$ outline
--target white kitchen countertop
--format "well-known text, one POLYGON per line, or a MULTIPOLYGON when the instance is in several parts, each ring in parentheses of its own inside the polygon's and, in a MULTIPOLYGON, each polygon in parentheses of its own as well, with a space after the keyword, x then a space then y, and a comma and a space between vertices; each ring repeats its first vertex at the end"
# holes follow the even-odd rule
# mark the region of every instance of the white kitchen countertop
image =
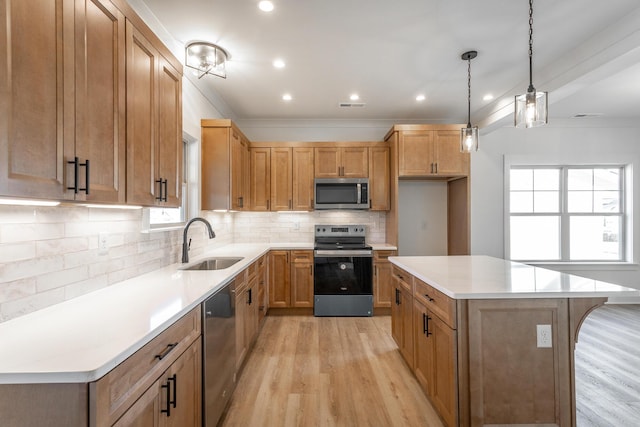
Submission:
POLYGON ((450 297, 456 299, 496 299, 519 298, 564 298, 599 297, 640 297, 640 290, 635 289, 524 264, 487 256, 399 256, 388 258, 391 262, 450 297))
POLYGON ((245 258, 227 269, 214 271, 193 271, 179 270, 184 264, 175 264, 113 285, 70 300, 0 324, 0 384, 23 383, 82 383, 96 381, 228 282, 262 255, 273 249, 313 249, 313 244, 297 243, 266 243, 262 244, 233 244, 220 247, 192 259, 188 266, 201 259, 213 256, 237 256, 245 258))

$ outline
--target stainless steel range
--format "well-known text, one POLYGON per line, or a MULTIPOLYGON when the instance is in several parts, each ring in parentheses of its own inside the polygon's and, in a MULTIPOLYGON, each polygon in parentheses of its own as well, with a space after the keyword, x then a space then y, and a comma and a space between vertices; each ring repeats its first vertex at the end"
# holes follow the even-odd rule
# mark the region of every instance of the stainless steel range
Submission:
POLYGON ((372 291, 373 281, 372 248, 365 243, 365 225, 315 225, 314 275, 314 316, 373 316, 373 295, 372 291))

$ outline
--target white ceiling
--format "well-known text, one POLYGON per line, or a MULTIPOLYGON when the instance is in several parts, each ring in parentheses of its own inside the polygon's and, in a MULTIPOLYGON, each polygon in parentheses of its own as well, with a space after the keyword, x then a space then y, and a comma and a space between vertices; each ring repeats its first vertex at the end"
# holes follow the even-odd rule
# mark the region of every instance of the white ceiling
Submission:
MULTIPOLYGON (((528 0, 274 0, 275 10, 270 13, 259 11, 256 0, 143 0, 174 39, 183 44, 194 39, 217 43, 232 55, 227 67, 228 79, 206 76, 196 82, 203 92, 210 94, 220 110, 237 120, 270 119, 378 119, 395 121, 465 123, 467 119, 467 63, 459 58, 464 51, 478 50, 478 57, 472 61, 472 122, 483 127, 507 123, 511 118, 513 95, 525 92, 528 85, 528 0), (366 108, 338 108, 339 102, 349 102, 350 93, 358 93, 366 108), (286 60, 285 69, 275 69, 271 63, 276 57, 286 60), (291 93, 293 100, 285 103, 281 98, 284 93, 291 93), (483 101, 482 97, 490 92, 496 98, 492 101, 483 101), (417 94, 425 94, 426 100, 420 103, 415 100, 417 94)), ((636 0, 535 0, 534 5, 534 84, 537 89, 550 91, 550 118, 568 118, 578 114, 600 114, 608 118, 640 118, 640 2, 636 0)))

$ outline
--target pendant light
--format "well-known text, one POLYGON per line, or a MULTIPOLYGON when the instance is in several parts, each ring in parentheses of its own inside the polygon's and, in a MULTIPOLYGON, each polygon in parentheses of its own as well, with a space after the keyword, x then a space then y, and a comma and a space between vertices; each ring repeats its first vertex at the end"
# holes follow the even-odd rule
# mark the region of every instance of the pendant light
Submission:
POLYGON ((461 54, 461 59, 468 62, 468 122, 466 128, 461 128, 460 143, 460 152, 467 153, 478 150, 478 127, 476 126, 472 127, 470 119, 471 93, 471 60, 477 56, 477 51, 469 51, 461 54))
POLYGON ((528 90, 525 94, 515 96, 515 104, 514 125, 517 127, 523 127, 527 128, 541 126, 548 123, 548 93, 536 91, 533 85, 532 80, 533 30, 533 0, 529 0, 529 76, 530 78, 528 90))

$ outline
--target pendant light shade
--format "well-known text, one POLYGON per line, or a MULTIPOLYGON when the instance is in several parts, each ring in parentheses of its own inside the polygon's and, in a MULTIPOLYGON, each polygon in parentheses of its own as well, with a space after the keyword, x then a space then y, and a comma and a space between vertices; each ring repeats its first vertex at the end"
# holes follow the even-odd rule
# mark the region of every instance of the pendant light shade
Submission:
POLYGON ((529 78, 529 86, 527 92, 521 95, 516 95, 514 104, 515 108, 514 117, 514 126, 527 128, 541 126, 548 123, 548 93, 536 91, 532 82, 532 72, 533 68, 532 64, 533 48, 533 0, 529 0, 529 78))
POLYGON ((477 56, 477 51, 469 51, 461 54, 461 59, 468 62, 468 122, 466 127, 461 129, 460 142, 460 152, 467 153, 478 150, 478 127, 476 126, 472 127, 470 119, 471 86, 471 60, 477 56))

